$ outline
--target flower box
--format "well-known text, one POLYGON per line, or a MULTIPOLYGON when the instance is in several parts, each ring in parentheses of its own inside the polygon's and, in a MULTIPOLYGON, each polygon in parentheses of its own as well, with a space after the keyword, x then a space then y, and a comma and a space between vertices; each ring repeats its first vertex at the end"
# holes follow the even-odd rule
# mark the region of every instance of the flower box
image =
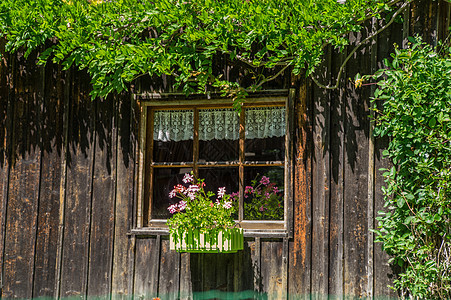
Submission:
POLYGON ((188 231, 181 230, 170 234, 170 249, 180 252, 199 253, 234 253, 239 250, 243 250, 243 230, 240 228, 228 228, 226 229, 222 229, 214 233, 202 233, 198 230, 186 230, 188 231))

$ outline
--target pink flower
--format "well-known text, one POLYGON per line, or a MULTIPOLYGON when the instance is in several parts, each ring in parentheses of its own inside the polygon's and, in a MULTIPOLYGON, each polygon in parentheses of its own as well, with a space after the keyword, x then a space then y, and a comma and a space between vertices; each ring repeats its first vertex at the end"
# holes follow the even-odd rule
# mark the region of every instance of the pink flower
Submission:
POLYGON ((177 192, 177 191, 178 190, 174 189, 169 193, 169 196, 170 198, 174 198, 176 196, 177 192))
POLYGON ((253 187, 251 186, 247 186, 245 187, 245 191, 246 195, 248 193, 253 193, 254 191, 253 187))
POLYGON ((224 187, 220 187, 218 190, 218 197, 219 199, 223 197, 225 193, 226 188, 224 187))
POLYGON ((265 211, 265 207, 263 206, 262 206, 258 209, 262 212, 265 211))
POLYGON ((194 176, 190 174, 186 173, 183 179, 181 180, 185 183, 193 182, 194 180, 194 176))
POLYGON ((278 193, 279 191, 277 186, 275 186, 273 190, 274 193, 278 193))
POLYGON ((260 183, 264 185, 268 185, 270 182, 269 178, 265 176, 262 176, 262 180, 261 178, 260 183))
POLYGON ((194 200, 196 196, 196 194, 191 192, 188 192, 187 195, 190 199, 190 200, 194 200))
POLYGON ((231 193, 231 196, 233 200, 236 200, 236 196, 237 198, 239 194, 238 192, 233 192, 235 193, 231 193))
POLYGON ((198 185, 190 185, 187 190, 188 193, 195 193, 199 191, 200 189, 198 185))
POLYGON ((267 191, 265 194, 266 199, 269 199, 270 197, 270 195, 267 191))
POLYGON ((226 209, 230 209, 232 206, 232 202, 228 201, 229 202, 225 202, 223 205, 224 208, 226 209))
POLYGON ((177 210, 177 206, 178 205, 174 204, 170 206, 169 205, 168 209, 171 214, 174 214, 177 210))
POLYGON ((178 205, 179 210, 181 211, 185 210, 187 203, 184 201, 180 201, 178 205))
POLYGON ((176 190, 176 192, 185 193, 186 189, 185 186, 184 186, 180 184, 179 184, 175 186, 174 185, 174 190, 176 190))
POLYGON ((212 201, 210 204, 210 207, 214 208, 212 207, 214 207, 214 203, 212 201))

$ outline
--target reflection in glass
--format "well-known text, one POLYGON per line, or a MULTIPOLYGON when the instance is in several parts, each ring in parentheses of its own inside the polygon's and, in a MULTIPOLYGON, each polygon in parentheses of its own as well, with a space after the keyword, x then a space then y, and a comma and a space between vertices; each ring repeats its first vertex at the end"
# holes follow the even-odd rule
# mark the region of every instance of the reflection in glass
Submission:
POLYGON ((245 140, 245 161, 284 161, 285 141, 285 136, 281 137, 272 137, 268 138, 256 139, 245 140))
POLYGON ((153 189, 152 206, 152 219, 168 219, 171 215, 167 209, 169 206, 178 202, 178 198, 169 198, 169 193, 175 185, 180 184, 184 184, 182 180, 185 173, 189 173, 193 169, 187 168, 155 168, 154 171, 153 189))
POLYGON ((244 172, 244 184, 245 188, 244 195, 244 219, 249 220, 284 220, 284 167, 245 167, 244 172))
POLYGON ((211 161, 215 162, 222 161, 238 160, 239 130, 239 115, 234 109, 201 109, 199 112, 199 156, 200 162, 205 161, 211 161))
POLYGON ((193 140, 180 141, 174 142, 176 141, 166 141, 168 142, 158 141, 154 140, 154 144, 153 159, 154 162, 193 162, 193 140))
MULTIPOLYGON (((217 192, 220 187, 226 187, 226 194, 231 194, 239 190, 239 174, 238 167, 228 167, 214 168, 208 167, 210 168, 199 168, 199 178, 204 178, 206 186, 204 187, 205 191, 213 191, 217 196, 217 192)), ((238 197, 235 193, 234 201, 233 205, 235 205, 238 212, 238 197)), ((233 217, 237 220, 237 214, 233 217)))

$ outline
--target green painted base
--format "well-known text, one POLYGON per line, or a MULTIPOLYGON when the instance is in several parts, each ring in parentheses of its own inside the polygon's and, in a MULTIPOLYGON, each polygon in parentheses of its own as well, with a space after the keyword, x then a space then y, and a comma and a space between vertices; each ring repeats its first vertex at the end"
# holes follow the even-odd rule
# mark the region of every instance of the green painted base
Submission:
POLYGON ((234 253, 240 250, 243 250, 244 241, 243 234, 243 230, 240 228, 229 228, 218 232, 217 234, 207 233, 201 233, 197 230, 179 231, 173 234, 170 234, 170 249, 178 252, 197 253, 234 253))

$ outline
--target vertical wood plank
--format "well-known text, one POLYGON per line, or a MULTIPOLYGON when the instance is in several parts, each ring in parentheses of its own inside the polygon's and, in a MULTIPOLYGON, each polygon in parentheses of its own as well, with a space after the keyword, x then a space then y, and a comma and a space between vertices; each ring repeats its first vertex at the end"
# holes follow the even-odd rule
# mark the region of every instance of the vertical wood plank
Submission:
MULTIPOLYGON (((329 152, 330 132, 330 91, 320 88, 314 83, 312 95, 313 97, 313 149, 312 172, 312 251, 311 273, 312 295, 328 295, 328 271, 329 249, 328 244, 329 238, 329 210, 330 188, 330 156, 329 152)), ((331 79, 331 74, 330 70, 331 62, 331 52, 330 50, 325 54, 325 59, 315 75, 319 81, 328 84, 331 79)))
MULTIPOLYGON (((329 230, 329 295, 339 297, 343 296, 343 228, 344 176, 344 107, 344 89, 340 88, 333 91, 331 96, 330 121, 330 201, 329 217, 330 219, 329 230)), ((335 81, 339 70, 346 54, 335 51, 332 57, 332 80, 335 81)), ((346 86, 343 78, 340 83, 340 87, 346 86)))
POLYGON ((92 198, 90 246, 89 253, 88 296, 109 296, 111 292, 111 273, 113 258, 114 214, 115 192, 116 188, 115 184, 116 164, 116 139, 117 137, 115 123, 116 97, 110 97, 107 99, 97 99, 95 135, 95 159, 92 198))
MULTIPOLYGON (((345 159, 344 170, 345 174, 344 207, 344 279, 344 292, 345 296, 367 297, 368 277, 368 220, 368 174, 369 124, 369 87, 356 90, 352 82, 347 82, 346 87, 345 100, 345 159)), ((368 44, 366 45, 348 62, 346 78, 354 78, 357 72, 366 74, 371 71, 371 63, 368 44)), ((366 29, 364 33, 350 34, 351 48, 358 44, 367 34, 366 29)))
POLYGON ((41 124, 44 129, 41 134, 42 144, 42 154, 40 196, 40 201, 38 215, 38 229, 36 247, 34 287, 33 297, 56 297, 55 293, 57 258, 57 252, 58 236, 59 214, 60 186, 62 178, 61 162, 64 144, 63 122, 64 108, 64 96, 63 87, 64 79, 58 67, 52 64, 47 64, 46 70, 41 79, 46 82, 44 103, 41 120, 41 124))
POLYGON ((283 276, 281 265, 282 267, 283 246, 283 242, 276 241, 270 240, 264 240, 261 244, 261 266, 262 284, 263 292, 267 294, 268 298, 273 299, 282 299, 284 294, 283 285, 283 276))
POLYGON ((168 239, 162 239, 161 244, 161 255, 160 262, 159 280, 158 295, 163 298, 168 299, 179 299, 179 292, 180 284, 179 279, 180 255, 178 252, 170 250, 169 241, 168 239))
POLYGON ((135 140, 132 134, 131 110, 132 100, 122 97, 118 97, 117 122, 117 132, 116 147, 117 151, 116 190, 114 239, 112 281, 112 293, 113 297, 121 297, 133 292, 128 287, 128 282, 132 282, 132 274, 128 267, 128 258, 130 254, 130 247, 131 239, 127 236, 127 232, 132 228, 133 197, 134 191, 133 187, 134 169, 135 166, 133 157, 135 140))
POLYGON ((11 77, 11 65, 12 61, 9 55, 5 55, 5 42, 2 38, 0 41, 0 53, 3 55, 0 61, 0 146, 1 144, 0 151, 0 299, 2 296, 2 288, 4 284, 3 273, 4 275, 4 249, 6 230, 6 216, 8 196, 8 191, 10 168, 10 157, 9 148, 11 136, 13 118, 12 113, 13 105, 12 107, 11 95, 13 95, 11 77))
POLYGON ((187 253, 181 253, 180 264, 180 299, 192 299, 193 297, 193 278, 191 272, 192 267, 191 266, 191 254, 187 253))
POLYGON ((160 240, 157 235, 157 238, 142 238, 136 239, 136 253, 134 285, 134 297, 139 298, 150 298, 157 297, 158 293, 159 276, 160 240))
POLYGON ((8 194, 8 203, 6 215, 6 230, 4 256, 4 271, 2 297, 33 298, 33 290, 34 261, 36 242, 37 212, 38 210, 41 160, 40 125, 40 114, 43 90, 39 78, 40 73, 34 61, 36 54, 32 54, 26 62, 21 53, 15 55, 17 66, 13 69, 14 99, 14 122, 12 143, 13 147, 12 157, 13 161, 10 171, 8 194))
POLYGON ((297 131, 295 135, 295 159, 294 174, 295 178, 294 195, 294 237, 290 247, 289 285, 289 295, 310 297, 311 275, 310 269, 311 259, 311 156, 311 125, 309 92, 308 94, 309 84, 307 80, 302 77, 296 106, 296 125, 297 131))
POLYGON ((87 290, 89 252, 89 241, 91 214, 92 184, 94 157, 94 138, 95 102, 91 102, 88 92, 88 80, 86 74, 75 73, 71 80, 72 88, 70 92, 70 113, 68 137, 67 168, 64 231, 61 271, 60 296, 64 297, 85 295, 87 290))

